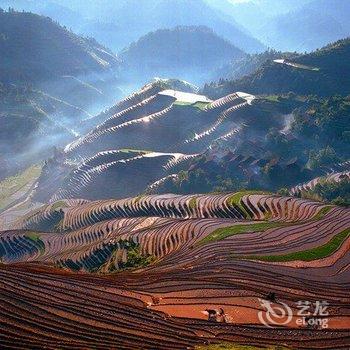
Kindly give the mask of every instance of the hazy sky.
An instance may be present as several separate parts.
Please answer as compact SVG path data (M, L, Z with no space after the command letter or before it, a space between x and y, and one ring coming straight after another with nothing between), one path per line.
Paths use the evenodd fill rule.
M237 3L248 2L252 0L228 0L232 3Z

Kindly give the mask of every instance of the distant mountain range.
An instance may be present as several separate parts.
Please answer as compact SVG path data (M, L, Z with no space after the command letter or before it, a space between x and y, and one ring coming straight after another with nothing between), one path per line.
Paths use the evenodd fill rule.
M277 50L288 51L296 51L301 52L314 50L319 47L323 46L332 41L335 41L350 35L350 27L348 17L350 10L350 2L341 0L297 0L299 1L262 0L240 1L234 2L227 0L218 1L212 0L206 0L209 4L217 9L222 11L234 18L240 25L246 28L255 37L268 46Z
M319 1L317 1L317 6L313 3L296 11L278 16L267 22L260 30L260 39L269 46L283 51L290 50L301 52L314 50L332 41L340 39L349 35L350 31L346 28L334 17L326 10L321 12L318 6ZM350 11L350 6L348 6L348 11ZM334 4L335 8L338 5Z
M50 16L67 26L82 34L92 36L117 52L126 47L132 42L151 31L163 28L172 28L176 26L201 25L207 26L239 48L247 52L255 52L264 50L264 45L254 38L242 27L236 23L232 17L228 17L214 8L208 5L202 0L155 0L151 3L147 0L132 0L110 1L104 0L97 3L93 1L40 1L36 2L28 0L0 0L0 6L6 7L11 6L19 10L23 9ZM58 6L65 7L65 10L58 10Z
M151 5L148 0L90 1L39 0L35 1L27 0L0 0L0 7L6 8L10 6L16 9L30 11L51 17L78 33L96 38L100 42L117 52L123 49L149 32L177 26L203 25L212 29L219 35L230 41L234 45L246 52L251 53L261 52L268 47L283 51L310 51L342 38L350 35L350 27L347 15L350 10L350 2L341 0L299 0L295 1L261 0L239 1L235 2L227 0L154 0Z
M220 37L212 30L206 27L200 26L183 26L172 29L161 29L150 33L142 37L136 42L120 53L119 57L122 61L123 70L129 80L142 80L147 81L156 76L175 77L188 80L199 85L210 78L213 71L232 60L237 60L247 56L244 52L234 46L228 41Z

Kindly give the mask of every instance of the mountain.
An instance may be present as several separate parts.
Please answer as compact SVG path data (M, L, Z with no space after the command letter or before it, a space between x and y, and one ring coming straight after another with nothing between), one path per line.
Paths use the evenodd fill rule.
M221 192L255 188L276 191L283 188L283 193L297 195L305 191L305 197L329 202L339 197L344 197L344 206L347 201L346 191L348 191L347 183L339 183L338 188L332 190L332 196L322 193L323 189L318 189L322 195L312 197L306 188L317 183L313 180L318 177L334 178L334 173L347 174L350 169L348 160L350 151L349 136L350 109L349 98L333 97L325 99L312 98L304 99L300 96L294 99L287 96L269 96L265 97L257 97L254 103L255 107L242 111L250 125L235 133L231 143L226 140L210 148L199 157L193 158L178 172L169 176L149 189L148 193L195 193L200 191L211 192ZM305 183L301 191L289 190L294 183ZM275 121L268 123L258 123L258 119L267 119L269 115ZM276 124L278 118L283 121L281 125ZM243 117L236 113L235 118ZM338 204L343 203L339 199ZM254 127L253 123L259 124Z
M3 53L0 59L0 65L1 69L0 80L6 82L10 81L15 82L23 80L27 82L38 82L67 75L79 77L78 76L94 72L103 72L112 67L116 67L118 63L117 57L100 45L95 41L80 37L60 26L49 18L29 13L21 13L12 11L0 13L0 30L1 34L0 43L0 48Z
M56 152L55 157L49 161L43 169L38 185L32 198L40 202L54 199L79 196L93 199L110 197L111 195L122 196L144 192L148 186L164 177L182 169L190 159L198 157L215 141L230 139L240 130L244 117L238 111L249 109L252 96L238 93L216 101L212 101L201 95L197 94L192 86L184 82L171 80L157 80L120 102L94 121L99 124L66 146L64 150ZM255 124L262 130L266 120L261 116L261 121ZM277 120L270 125L279 125Z
M148 0L135 1L137 0L126 0L124 6L116 15L116 20L124 29L127 25L129 30L145 32L161 28L171 28L176 26L203 25L212 29L219 35L230 41L234 45L247 52L255 52L263 49L263 45L242 30L233 20L227 21L222 15L214 9L206 5L205 1L199 0L157 0L150 6ZM135 15L134 8L138 8L137 15Z
M199 27L191 26L189 27L177 27L173 29L161 29L150 33L142 37L119 54L119 58L123 61L123 68L128 80L142 79L147 81L156 76L176 77L182 79L188 80L198 84L208 79L213 71L232 59L238 59L246 56L242 51L234 46L228 41L218 36L210 29L206 27Z
M325 11L320 11L318 5L315 9L308 7L302 8L296 11L278 16L270 21L260 29L261 34L260 39L269 46L284 51L299 51L297 52L311 51L323 46L330 42L335 41L350 35L350 31L345 28L333 17Z
M53 20L58 22L63 26L85 37L92 37L109 47L113 46L116 51L131 43L128 38L125 42L125 34L120 33L122 29L111 19L101 20L101 15L98 15L102 8L108 8L111 3L113 3L113 11L116 11L118 7L116 2L107 2L98 1L98 3L87 0L83 2L74 0L67 2L63 0L0 0L0 8L6 9L11 8L20 11L30 12L54 19Z
M301 52L314 50L331 42L341 39L350 35L350 28L347 14L350 10L350 6L349 2L340 0L310 0L297 2L287 2L288 4L293 3L297 6L286 6L286 10L282 13L278 13L273 16L269 16L261 21L260 27L253 23L246 23L256 37L267 45L276 49L284 51L296 51ZM244 7L244 4L236 4L237 12L233 16L239 23L240 14L239 10L241 6ZM250 6L257 6L262 10L264 1L256 3L249 3ZM254 10L250 14L255 18Z
M286 52L282 52L271 49L257 54L249 54L242 57L236 58L225 64L215 71L211 77L211 80L217 80L222 79L231 80L235 80L251 74L258 70L265 64L269 61L273 61L274 59L287 58L296 55Z
M110 51L93 40L81 37L61 26L49 18L30 13L10 11L11 12L0 12L0 48L3 54L0 58L0 82L11 84L18 84L31 85L58 98L85 110L94 109L102 106L116 96L119 92L116 86L116 75L119 65L117 57Z
M35 2L28 0L1 0L0 5L11 6L20 10L24 9L50 16L56 20L82 34L91 36L115 51L120 51L144 35L151 31L179 26L207 26L228 40L234 45L247 52L263 51L264 47L259 41L254 38L243 28L236 23L233 18L229 17L212 7L207 5L203 0L154 0L151 5L148 0L129 0L111 1L105 0L97 1L41 1ZM57 11L58 6L64 7L61 11ZM74 18L73 13L80 13Z
M209 5L224 13L232 18L240 25L251 33L255 37L261 40L270 33L264 33L262 29L276 18L299 10L314 0L255 0L239 1L223 0L219 1L211 0L205 0ZM269 47L277 48L274 45ZM293 50L291 48L285 50Z
M1 233L0 248L2 286L0 293L3 303L3 329L0 340L9 347L18 347L18 336L25 348L41 349L51 347L71 348L73 341L76 348L108 348L153 350L158 349L257 349L267 346L271 349L303 348L311 350L349 348L347 313L350 301L348 290L348 248L350 213L348 209L308 200L251 191L239 193L147 196L102 201L64 200L37 208L10 230ZM300 299L328 300L321 307L336 305L322 322L325 327L315 327L307 320L305 326L277 327L265 305L275 304L277 291L279 310L288 310L288 319L302 320L299 307ZM257 322L260 317L271 329ZM250 347L252 342L260 347Z
M23 190L22 177L0 182L0 186L13 195L14 205L0 213L0 273L4 287L0 287L0 295L6 306L2 309L4 329L0 336L11 347L17 347L19 335L25 347L42 349L44 328L45 348L71 347L73 342L79 348L101 348L148 349L182 349L222 342L256 343L260 346L285 345L310 349L330 349L348 347L347 315L344 311L350 303L347 272L350 211L344 207L348 202L349 181L338 173L334 185L326 185L325 200L332 200L332 205L309 199L308 195L318 195L319 189L300 198L294 197L289 189L282 189L283 195L259 190L243 190L241 186L249 179L256 189L268 177L274 186L306 180L302 188L312 187L320 178L311 181L313 173L303 163L308 142L329 142L349 156L349 100L338 95L325 99L290 95L254 96L238 92L213 101L200 94L189 83L172 80L158 80L147 85L110 108L97 126L46 161L40 175L37 170ZM276 293L280 305L287 309L290 321L299 317L298 308L291 306L312 295L315 300L327 300L328 305L337 305L328 316L326 327L314 327L311 322L302 327L277 327L269 317L267 305L276 301ZM313 166L328 165L337 171L346 168L345 174L349 173L349 162L337 163L335 153L328 147L321 150L311 159ZM187 194L161 193L163 182L175 178L179 189ZM199 194L194 190L208 191L208 178L218 186L210 189L221 192ZM256 322L266 314L264 321L271 329ZM10 190L14 185L17 189L16 196ZM27 327L22 326L25 314ZM230 345L217 345L223 349Z
M259 31L262 23L266 23L272 14L271 13L277 6L270 6L268 14L264 9L261 1L259 2L247 1L233 2L229 0L223 0L219 1L213 0L206 0L209 6L213 7L229 16L235 20L236 22L255 36L260 35ZM259 18L259 21L256 19Z
M25 4L42 15L16 11L12 8L0 14L0 278L1 321L0 344L3 349L229 350L350 349L349 317L350 313L350 81L350 39L342 39L307 54L269 49L259 53L248 53L233 42L251 35L231 18L230 3L248 2L242 21L248 21L249 10L256 11L255 20L268 21L296 11L306 4L315 6L313 0L100 0L12 0L19 4ZM89 26L107 41L127 44L118 57L94 39L82 37L46 17L47 12L79 28ZM341 14L334 10L334 21L345 27ZM212 78L217 80L199 87L189 82L201 83ZM132 92L121 99L121 88ZM323 13L329 4L321 0ZM140 81L148 79L148 83L140 88Z
M6 84L0 83L0 116L1 128L0 133L1 163L0 178L8 176L35 163L47 158L51 156L55 145L62 145L71 140L73 140L77 133L72 130L72 124L74 119L78 120L83 117L88 118L89 113L75 106L71 105L48 94L29 86L18 86L11 84Z
M234 1L225 0L219 1L207 0L208 4L214 7L235 19L235 21L248 30L255 37L269 47L283 51L296 51L301 52L314 50L317 48L350 35L350 31L347 13L350 11L349 2L340 0L302 0L298 1L286 0L282 1L270 0Z
M314 0L244 0L237 1L233 0L222 0L218 1L214 0L205 0L210 6L215 8L229 16L233 17L236 21L245 28L249 28L250 31L255 33L257 29L259 29L262 23L264 23L274 17L294 11L298 10Z
M206 86L203 92L214 98L237 91L244 91L255 94L276 94L292 92L303 95L312 95L327 96L338 94L345 96L350 93L350 81L345 73L350 69L349 61L350 53L350 39L348 38L328 45L309 54L289 56L288 60L283 59L279 60L266 62L258 71L250 75L237 80L230 80Z
M74 30L76 33L79 29L87 19L79 14L79 13L68 6L63 4L63 1L47 0L0 0L0 7L4 9L12 8L20 12L22 11L35 13L43 16L52 18L60 23L65 26Z
M258 7L260 11L268 15L269 17L279 15L300 9L301 8L306 5L313 0L249 0L247 1L233 1L231 2L238 11L246 6L252 4Z
M146 193L195 193L201 191L232 191L255 188L276 191L281 188L289 188L329 171L332 164L346 161L349 153L348 136L349 132L349 99L340 96L327 98L309 97L287 94L254 96L241 92L235 92L214 100L199 94L192 86L180 81L159 79L147 85L98 116L85 122L85 134L75 139L62 150L58 150L55 155L44 167L36 189L31 198L40 203L72 198L84 198L92 200L139 195Z
M314 0L304 6L303 9L306 11L310 10L313 11L318 11L322 13L326 13L337 21L349 35L350 31L350 25L349 21L348 14L350 10L350 3L347 1L337 0L331 1L333 0L318 0L316 1Z
M18 165L27 166L29 161L36 162L50 155L53 146L68 142L78 130L80 120L91 117L96 111L110 103L120 95L116 75L119 65L119 61L114 54L92 39L83 38L62 27L49 18L25 12L16 12L12 8L9 12L0 11L0 49L2 53L0 57L0 83L2 92L0 96L2 128L1 138L2 158L9 168L1 170L0 176L19 170Z

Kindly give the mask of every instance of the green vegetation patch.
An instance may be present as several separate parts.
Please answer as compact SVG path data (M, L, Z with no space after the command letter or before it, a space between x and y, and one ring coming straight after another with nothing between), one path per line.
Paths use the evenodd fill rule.
M325 244L321 246L306 250L287 254L280 255L262 256L252 256L238 257L245 259L258 260L272 262L285 262L301 260L302 261L311 261L321 259L329 256L333 254L346 240L350 235L350 228L349 228L335 235L330 241Z
M286 94L285 92L281 94L265 94L261 95L256 99L256 103L258 103L260 109L268 112L275 111L276 113L276 109L271 109L271 106L278 107L277 111L278 110L284 113L289 113L294 109L302 105L306 102L306 97L298 95L291 93Z
M135 198L135 203L138 203L141 199L145 197L145 195L140 195Z
M131 240L119 240L119 247L115 247L110 256L107 262L96 268L95 271L103 271L109 273L118 272L122 270L130 269L134 270L136 269L145 267L149 265L154 262L156 258L152 255L142 254L139 244ZM120 248L127 250L127 258L125 262L118 262L118 270L116 267L116 254Z
M122 148L124 149L120 149L119 151L125 153L139 153L143 154L152 153L152 151L146 150L131 149L129 148Z
M139 245L135 245L135 246L128 249L127 256L127 260L126 262L122 264L121 268L124 269L130 268L134 269L138 268L142 268L147 266L154 262L155 258L154 256L148 255L143 255L141 252Z
M175 106L191 106L194 104L190 102L185 102L177 100L178 101L176 101L172 104Z
M34 242L35 244L35 246L37 246L41 254L43 254L45 250L45 245L41 238L40 234L35 232L29 232L24 235L27 239L28 239Z
M318 211L318 213L311 219L314 220L319 220L323 218L333 207L334 206L326 206L322 208Z
M197 108L201 110L205 110L209 103L207 102L195 102L197 103L193 104L193 107Z
M27 233L24 235L28 238L33 241L39 241L41 240L40 235L39 233L33 232L28 232L30 233Z
M56 210L64 208L69 207L67 203L65 201L61 200L62 201L58 201L56 202L52 205L51 210L55 211Z
M348 207L350 204L350 179L344 176L344 178L337 182L335 181L331 181L326 178L320 179L316 186L311 190L301 192L301 197L304 198L322 201L325 202Z
M263 194L269 194L269 192L261 191L242 191L235 193L235 194L228 198L227 203L230 206L237 206L244 214L246 218L250 218L250 215L246 210L241 203L241 201L242 197L246 195Z
M247 345L243 345L231 343L222 343L218 344L204 345L197 346L196 345L195 350L292 350L289 348L287 348L283 346L273 346L259 347Z
M0 183L0 211L4 209L13 203L20 198L25 195L26 191L28 191L32 183L41 175L42 165L33 165L21 173L11 177L7 178Z
M206 107L209 103L210 102L203 102L199 101L194 103L190 102L175 101L173 105L175 106L186 107L190 107L198 109L203 111L204 109L205 111Z
M194 197L190 199L189 204L190 209L195 209L197 205L197 198Z
M219 241L231 236L238 234L256 232L263 232L269 229L274 228L285 226L285 224L276 222L257 222L259 223L247 224L238 224L233 226L225 227L217 229L201 240L198 244L206 244Z
M60 220L53 225L53 230L54 232L58 231L59 232L63 231L63 224L64 218L61 218Z
M268 101L277 103L281 102L281 97L278 95L268 95L263 98L267 100L268 100Z

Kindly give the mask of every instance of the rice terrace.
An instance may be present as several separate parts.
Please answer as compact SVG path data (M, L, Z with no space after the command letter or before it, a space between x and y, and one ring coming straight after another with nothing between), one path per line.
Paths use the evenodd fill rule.
M349 2L340 0L129 0L111 1L51 0L46 1L0 0L0 349L227 350L350 350L350 78Z

